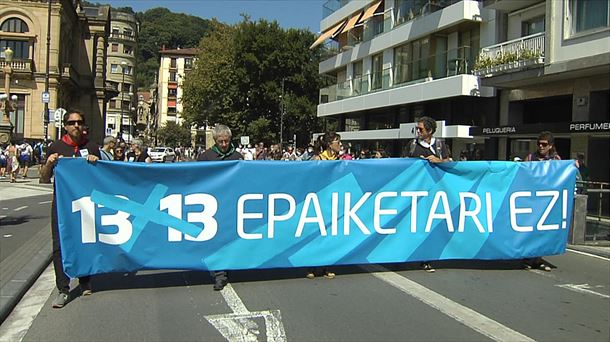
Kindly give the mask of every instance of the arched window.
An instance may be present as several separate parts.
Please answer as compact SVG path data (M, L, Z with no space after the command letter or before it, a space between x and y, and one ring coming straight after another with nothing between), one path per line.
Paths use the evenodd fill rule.
M29 32L29 29L26 23L22 20L18 18L9 18L3 22L1 27L0 29L5 32L7 32L24 33Z
M4 58L4 51L8 46L13 50L15 59L29 59L30 47L30 42L28 38L15 38L11 39L0 39L0 57ZM4 21L0 27L0 30L4 32L21 33L25 33L30 31L26 23L22 19L12 17Z

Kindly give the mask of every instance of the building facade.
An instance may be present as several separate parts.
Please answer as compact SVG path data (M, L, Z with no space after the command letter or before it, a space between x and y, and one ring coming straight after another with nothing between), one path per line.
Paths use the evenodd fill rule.
M136 58L138 27L135 15L125 12L113 11L111 15L110 32L107 49L107 64L106 71L108 83L111 88L116 90L115 95L108 101L105 125L105 134L119 137L126 141L130 141L133 136L137 136L136 116L137 112L136 104L138 100L136 96L137 91L135 83Z
M53 123L53 114L45 113L43 99L47 72L47 34L49 37L48 81L49 87L48 107L51 112L59 108L76 108L82 110L85 114L91 138L98 142L103 136L105 105L108 94L105 77L106 47L109 28L110 6L102 6L94 12L85 13L78 0L52 1L50 12L47 1L29 1L1 0L0 5L0 65L3 79L7 78L6 67L10 65L10 93L18 97L14 106L15 110L10 112L14 140L33 139L44 139L46 134L48 138L55 139L60 134L59 129ZM8 46L13 52L13 61L8 65L3 52ZM50 17L50 31L46 23ZM49 119L49 125L44 124Z
M182 104L180 100L183 92L182 86L184 77L192 68L194 64L194 60L199 51L195 48L163 49L160 53L160 67L158 77L158 91L157 96L158 106L157 127L161 128L169 121L179 124L183 122L182 116L183 108Z
M497 33L496 43L481 47L481 64L477 71L483 85L492 86L497 89L499 106L498 125L473 128L472 135L485 137L487 141L497 142L498 148L497 158L504 159L510 156L524 156L535 150L536 137L541 130L549 130L555 134L557 151L563 159L575 159L581 153L589 167L589 181L610 182L610 168L608 158L596 157L602 150L605 157L610 148L610 0L587 1L583 0L540 0L518 1L496 0L483 2L483 9L495 11L496 20L493 24Z
M483 139L476 140L469 135L469 126L493 123L496 118L479 115L495 111L494 88L480 86L480 80L472 72L480 46L493 43L493 34L483 30L493 18L483 9L480 2L471 0L460 1L450 0L423 1L417 0L376 0L371 1L328 1L326 15L321 22L321 35L313 45L324 44L327 58L320 63L319 72L331 85L321 89L317 116L327 120L327 129L340 131L343 140L349 141L353 148L384 149L390 156L402 156L409 140L415 137L415 118L426 115L434 118L441 124L435 135L449 139L455 159L462 150L476 146L475 142L483 143ZM487 150L480 153L491 153Z
M575 158L578 153L594 156L594 151L608 151L610 46L608 0L483 0L391 0L353 1L331 0L325 4L325 16L321 22L321 35L314 45L325 44L326 58L320 63L319 71L331 85L321 89L318 116L327 120L327 127L341 132L344 139L369 148L384 148L393 156L400 156L406 142L414 135L413 122L418 116L427 115L443 121L438 135L448 139L455 159L462 150L474 159L505 160L514 156L523 157L535 148L535 139L541 130L550 130L556 134L558 152L565 158ZM608 158L587 158L591 165L591 179L608 182Z

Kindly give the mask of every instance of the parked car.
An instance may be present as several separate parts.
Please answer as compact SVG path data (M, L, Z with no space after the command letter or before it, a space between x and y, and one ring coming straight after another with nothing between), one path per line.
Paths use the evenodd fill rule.
M174 162L176 157L175 153L173 149L169 147L154 147L156 148L152 148L149 154L153 162Z

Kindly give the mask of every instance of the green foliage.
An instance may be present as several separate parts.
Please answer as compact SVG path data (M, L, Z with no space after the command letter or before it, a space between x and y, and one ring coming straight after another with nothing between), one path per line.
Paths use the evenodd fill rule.
M157 130L157 136L159 143L159 145L172 147L183 146L191 146L191 136L190 129L187 127L179 125L172 121L168 121L164 126Z
M182 115L188 120L198 125L222 123L231 127L234 136L249 135L251 141L279 142L280 127L282 108L284 108L283 133L285 142L297 134L299 146L308 143L312 133L321 130L316 115L316 109L321 82L318 72L321 49L310 50L309 46L314 42L314 34L306 30L282 29L277 22L262 20L254 22L245 16L240 23L230 26L216 22L212 22L213 31L204 37L199 46L202 51L195 64L195 68L185 77L183 101L185 111Z
M136 13L136 18L140 25L137 60L138 64L137 75L137 88L148 88L155 80L155 74L159 69L160 52L164 46L168 49L196 47L201 39L210 29L210 21L194 16L181 13L173 13L165 8L156 8L145 11Z

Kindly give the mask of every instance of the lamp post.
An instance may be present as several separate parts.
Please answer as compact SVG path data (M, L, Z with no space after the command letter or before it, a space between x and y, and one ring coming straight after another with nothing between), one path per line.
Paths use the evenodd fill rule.
M133 117L136 110L136 108L134 107L130 107L129 124L129 142L130 142L133 135L133 124L134 122ZM131 93L129 94L131 95ZM131 100L131 96L130 97Z
M127 64L127 62L123 61L119 64L121 64L122 79L121 88L121 103L120 107L121 109L120 113L119 128L119 139L123 140L123 124L122 124L124 105L125 83L125 72Z
M13 126L10 120L10 112L13 108L13 105L10 100L10 89L11 75L13 71L11 65L13 57L13 51L8 47L4 50L5 58L5 65L3 69L5 76L5 85L4 89L5 93L0 95L0 99L3 110L3 116L2 121L0 124L0 143L4 144L10 141L12 134ZM16 99L16 95L13 96L13 101L17 100Z

